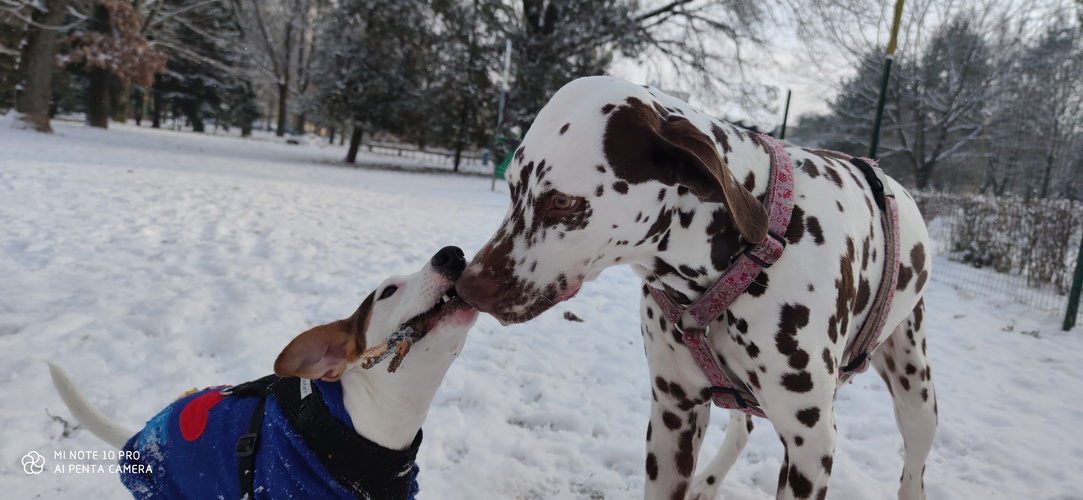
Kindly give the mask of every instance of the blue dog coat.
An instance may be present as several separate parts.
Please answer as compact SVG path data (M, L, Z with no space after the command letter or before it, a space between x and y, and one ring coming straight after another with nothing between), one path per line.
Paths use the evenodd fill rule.
M125 445L120 471L122 482L136 498L217 498L232 499L243 498L242 474L250 483L255 499L312 498L413 499L418 490L416 456L422 436L420 431L408 450L390 450L366 439L356 433L344 405L341 384L271 376L230 389L210 388L184 397L164 409ZM241 459L242 447L254 451L254 465L245 466ZM242 438L251 428L258 428L258 436L243 444ZM263 409L262 423L253 412Z

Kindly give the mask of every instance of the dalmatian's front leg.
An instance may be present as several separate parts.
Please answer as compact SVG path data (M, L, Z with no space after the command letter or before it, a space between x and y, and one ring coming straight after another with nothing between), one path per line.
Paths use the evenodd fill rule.
M699 450L710 417L709 392L706 388L706 381L688 350L683 346L660 313L658 307L648 295L642 303L643 335L651 380L651 416L646 435L645 490L644 498L683 500L687 497Z
M784 446L784 457L779 477L777 500L825 499L832 468L837 439L837 431L833 408L833 398L837 385L837 374L827 372L821 363L810 363L805 369L798 371L790 369L775 370L769 369L759 377L763 380L757 396ZM789 368L784 363L780 367Z
M692 475L695 470L698 453L710 415L710 408L707 404L694 402L687 398L681 385L677 382L670 382L661 375L653 375L654 382L651 416L647 431L647 453L645 465L646 478L645 499L668 499L685 500Z

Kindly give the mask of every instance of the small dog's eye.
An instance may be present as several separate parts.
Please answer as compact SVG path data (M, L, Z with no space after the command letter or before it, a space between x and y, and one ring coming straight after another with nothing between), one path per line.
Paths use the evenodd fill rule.
M390 285L383 290L379 296L378 300L382 300L391 296L397 291L398 287L394 285Z

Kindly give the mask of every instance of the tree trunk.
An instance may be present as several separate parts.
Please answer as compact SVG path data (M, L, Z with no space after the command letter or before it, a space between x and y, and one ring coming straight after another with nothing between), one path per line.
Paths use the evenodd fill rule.
M205 124L199 112L199 108L198 105L194 111L188 115L193 127L193 132L200 133L205 132Z
M89 70L87 75L89 83L87 91L86 119L89 126L100 128L108 128L108 123L110 115L109 96L109 84L111 77L110 73L104 70L95 68Z
M144 90L135 90L136 99L135 100L134 119L137 127L141 125L142 120L145 109L145 103L146 99Z
M275 104L275 99L272 97L267 107L266 120L266 125L265 130L270 131L272 123L272 118L274 114Z
M287 123L288 107L288 83L280 83L278 86L278 115L276 136L280 137L284 136Z
M329 129L328 137L328 142L329 146L334 144L335 134L335 126L331 126L327 128Z
M35 130L42 132L52 132L49 122L49 111L52 92L52 76L56 66L55 59L58 31L51 29L44 29L33 25L29 25L17 74L23 90L16 93L16 110L26 115L23 119L32 125ZM66 19L69 0L46 0L45 5L47 11L34 10L32 20L39 25L52 26L59 26Z
M108 121L110 117L110 99L109 88L113 76L105 69L90 67L88 66L87 71L88 85L86 97L87 101L86 108L86 119L89 126L100 128L108 128ZM88 26L90 30L104 35L111 32L110 21L110 11L102 4L95 4Z
M342 129L339 140L339 146L343 146L345 142L346 134L346 128L345 123L342 128Z
M291 73L293 20L287 17L286 23L284 41L284 49L283 53L285 58L281 75L278 76L279 80L278 87L279 94L278 99L278 128L276 132L276 136L280 137L284 136L288 120L288 106L289 80Z
M352 164L355 163L357 154L361 143L363 130L361 126L355 126L351 136L349 149L345 161Z
M126 123L131 111L131 86L123 84L115 78L113 78L110 87L111 101L112 111L111 109L112 121L119 123Z
M152 128L161 128L163 100L161 96L161 92L157 89L153 89L152 92L153 109L152 116Z

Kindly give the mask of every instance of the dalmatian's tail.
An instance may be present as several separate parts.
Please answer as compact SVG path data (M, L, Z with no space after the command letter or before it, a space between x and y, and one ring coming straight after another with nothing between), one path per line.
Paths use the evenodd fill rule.
M127 429L108 417L92 406L78 390L74 383L61 367L49 362L50 373L55 387L65 404L77 420L91 433L117 449L122 449L134 432Z

